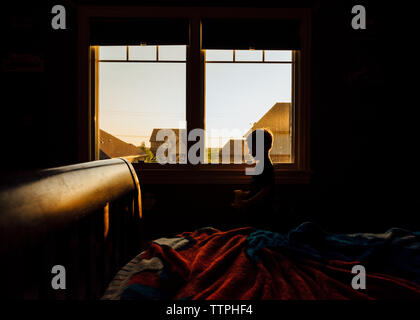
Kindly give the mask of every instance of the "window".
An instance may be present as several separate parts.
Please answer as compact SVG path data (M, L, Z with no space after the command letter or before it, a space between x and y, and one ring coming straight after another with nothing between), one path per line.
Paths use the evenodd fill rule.
M80 70L90 70L88 90L83 84L87 82L81 73L80 98L81 115L89 109L89 124L81 118L81 145L88 132L91 139L86 147L89 152L85 159L101 159L109 157L129 156L140 163L134 168L143 171L143 178L149 172L158 172L162 167L156 163L157 149L163 142L156 141L156 134L158 129L171 129L175 131L178 155L181 132L185 132L187 136L195 129L203 130L201 165L193 169L199 175L180 174L191 167L176 165L163 167L173 170L175 179L199 177L206 170L213 171L206 176L214 180L216 170L223 169L224 174L219 181L225 181L227 170L237 170L238 176L243 174L243 162L247 160L244 139L251 130L259 128L267 128L273 133L274 143L270 154L276 168L276 175L284 177L287 172L295 174L296 179L304 177L309 170L309 54L310 32L309 11L303 9L289 10L254 8L243 8L237 12L231 10L232 18L227 18L215 8L176 8L166 11L166 18L159 17L159 13L147 7L130 9L120 8L117 13L104 10L86 12L78 23L88 25L90 32L81 46ZM224 149L229 149L232 155L238 140L243 157L238 161L234 154L229 160L230 166L220 159ZM83 45L90 47L89 65L83 61ZM193 140L188 142L188 152L197 141ZM163 182L154 178L153 183Z
M141 161L150 162L155 162L156 150L160 143L156 139L156 132L160 129L185 129L186 109L186 46L157 46L99 46L98 72L98 82L99 154L100 159L125 156L130 156L133 162Z
M290 50L286 51L266 50L207 50L205 71L206 98L205 102L206 110L206 141L209 154L210 162L221 162L223 152L230 152L230 162L238 162L234 155L233 150L238 151L243 154L247 155L247 147L244 140L251 131L262 128L267 129L273 134L273 146L270 153L271 160L275 163L292 163L293 101L293 80L294 52Z

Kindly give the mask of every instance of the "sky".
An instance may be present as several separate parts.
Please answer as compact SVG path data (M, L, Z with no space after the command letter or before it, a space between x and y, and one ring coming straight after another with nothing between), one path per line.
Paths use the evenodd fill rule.
M99 62L99 127L122 140L137 146L144 142L148 147L151 132L155 128L185 128L186 110L186 62L167 63L143 62ZM222 147L230 137L241 138L276 102L291 102L291 64L234 63L206 63L206 95L205 99L207 147ZM167 59L185 60L185 47L159 47L160 60ZM155 59L156 55L155 47L130 47L130 59ZM125 47L100 47L100 59L125 59L126 51ZM262 51L236 51L236 59L247 60L261 58ZM217 60L230 55L231 60L232 51L217 51L207 52L207 59ZM266 52L266 57L275 56L276 52Z

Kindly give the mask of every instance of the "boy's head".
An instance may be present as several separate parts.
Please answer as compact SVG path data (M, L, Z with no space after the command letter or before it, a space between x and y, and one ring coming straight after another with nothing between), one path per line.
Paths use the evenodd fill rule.
M258 159L259 157L258 153L256 152L263 152L264 158L267 158L272 147L273 141L273 136L271 132L269 130L265 129L256 129L249 134L246 139L249 150L250 150L251 156ZM262 141L263 143L263 148L260 149L259 145Z

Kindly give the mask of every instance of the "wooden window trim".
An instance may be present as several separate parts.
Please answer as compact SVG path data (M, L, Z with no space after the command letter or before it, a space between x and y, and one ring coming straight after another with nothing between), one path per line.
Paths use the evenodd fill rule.
M93 54L89 42L89 19L94 17L123 18L143 17L148 18L186 18L190 20L190 43L187 47L187 110L186 114L188 130L195 128L204 128L205 114L205 54L201 47L201 18L284 18L299 19L301 23L301 50L295 53L295 71L293 75L294 106L292 135L294 139L293 148L294 163L275 164L276 183L308 183L310 178L309 130L310 118L310 9L302 8L237 8L199 7L152 7L130 6L113 7L103 6L79 6L78 11L78 27L79 37L78 50L79 98L78 102L79 136L79 161L83 162L98 159L98 149L97 142L99 128L97 126L97 88L93 88L97 80L96 63L91 63ZM204 164L199 166L177 165L156 167L142 164L132 164L140 177L142 183L204 183L218 183L237 184L248 183L250 176L244 176L242 165L224 165Z

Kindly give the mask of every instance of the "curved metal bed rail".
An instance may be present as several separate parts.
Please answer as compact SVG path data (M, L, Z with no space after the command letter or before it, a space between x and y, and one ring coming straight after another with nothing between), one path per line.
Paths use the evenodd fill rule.
M140 241L141 195L139 182L133 166L126 159L120 158L78 164L5 177L0 184L0 253L2 257L1 272L24 274L21 281L11 281L2 294L8 297L34 299L44 298L57 299L73 299L96 298L100 296L108 281L123 263L127 261L138 250ZM56 291L51 288L51 266L62 263L73 275L68 284L68 290Z

